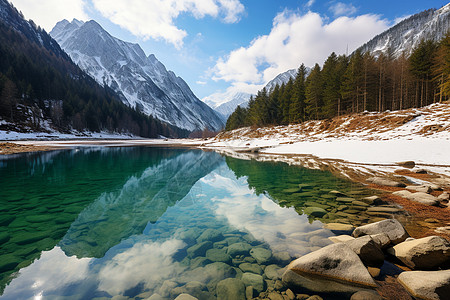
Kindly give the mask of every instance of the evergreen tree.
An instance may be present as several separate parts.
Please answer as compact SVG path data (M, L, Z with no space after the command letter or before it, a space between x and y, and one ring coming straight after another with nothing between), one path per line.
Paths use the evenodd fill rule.
M289 117L290 123L298 123L305 120L305 89L306 67L302 63L298 70L293 86L292 98L291 98L289 110Z
M322 93L323 95L323 84L321 71L320 66L316 63L306 81L306 90L305 94L306 112L309 117L317 120L322 118L321 109L323 105Z

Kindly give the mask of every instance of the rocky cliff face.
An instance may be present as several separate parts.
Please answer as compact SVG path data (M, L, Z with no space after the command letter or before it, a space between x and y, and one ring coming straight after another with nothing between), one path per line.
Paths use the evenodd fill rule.
M147 57L139 45L125 42L112 36L107 32L95 21L83 22L76 20L70 22L63 20L54 27L50 34L70 56L72 60L76 63L99 83L110 87L120 95L123 102L161 120L184 129L193 131L207 129L215 131L220 130L223 126L223 121L217 113L196 97L182 78L176 76L173 72L166 70L165 66L152 54Z

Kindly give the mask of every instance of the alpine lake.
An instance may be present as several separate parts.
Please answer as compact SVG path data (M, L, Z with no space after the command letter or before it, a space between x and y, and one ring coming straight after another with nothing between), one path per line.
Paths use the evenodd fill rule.
M242 160L199 150L144 147L87 147L75 149L2 156L0 162L0 299L174 299L183 292L200 299L216 299L220 282L227 278L239 278L248 286L252 286L255 297L268 289L276 289L280 284L283 268L292 260L332 243L327 237L348 233L343 230L325 227L327 223L350 224L356 226L388 218L390 214L371 211L374 205L360 200L377 192L336 176L327 171L310 169L279 162L259 162L252 160ZM397 214L396 218L403 222L409 218L405 215Z

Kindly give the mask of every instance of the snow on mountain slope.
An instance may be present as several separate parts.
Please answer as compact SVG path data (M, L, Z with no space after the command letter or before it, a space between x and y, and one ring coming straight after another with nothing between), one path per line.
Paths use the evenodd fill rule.
M450 3L439 9L430 9L414 15L406 19L382 33L378 35L358 49L360 49L363 53L369 51L377 56L381 53L385 53L390 49L395 57L399 57L404 51L407 56L421 41L431 39L437 41L443 38L443 36L450 30Z
M147 57L139 45L125 42L112 36L94 21L83 22L76 20L70 22L64 20L56 24L50 34L80 67L102 85L107 85L121 95L121 100L129 105L170 124L189 130L202 130L207 128L213 131L219 131L223 126L223 120L218 114L195 96L185 81L167 69L153 54Z
M249 93L229 91L224 93L215 93L209 96L202 99L203 101L222 115L226 119L233 113L237 106L246 107L250 98L253 95Z
M203 101L218 112L222 114L226 120L238 106L247 107L250 98L253 94L248 93L232 91L228 91L224 93L215 93L202 99ZM281 85L288 82L290 78L294 79L297 73L297 69L292 69L278 75L273 79L266 84L265 87L267 91L271 91L277 84ZM311 70L307 67L308 72Z

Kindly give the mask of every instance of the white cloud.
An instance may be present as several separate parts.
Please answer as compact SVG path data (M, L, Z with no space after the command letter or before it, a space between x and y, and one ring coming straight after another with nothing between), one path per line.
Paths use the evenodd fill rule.
M315 0L310 0L306 3L306 7L310 8L315 2Z
M224 80L231 83L235 87L239 87L248 91L269 81L279 74L289 69L297 68L302 62L307 66L312 66L316 63L322 63L331 52L345 53L347 46L352 51L389 27L389 22L376 15L363 15L355 17L340 17L329 23L325 23L326 19L317 13L311 12L302 15L289 11L284 11L274 18L272 29L270 33L254 39L249 46L236 49L224 57L218 59L215 66L212 70L214 80Z
M63 19L71 20L75 18L82 20L87 20L88 18L84 10L86 4L84 0L66 0L62 1L58 0L47 0L43 1L29 0L10 0L18 10L22 11L26 19L31 19L38 25L42 27L49 32L57 22Z
M187 35L186 31L177 27L174 21L182 13L191 13L195 18L200 19L206 16L219 17L226 23L233 23L239 21L240 17L244 11L244 7L239 0L126 0L117 1L101 0L93 0L96 9L100 11L104 16L120 26L128 30L133 34L145 38L162 39L173 44L178 48L182 46L183 40Z
M339 2L335 4L331 6L330 6L329 10L333 13L335 17L340 16L348 15L352 15L356 13L357 11L356 7L355 7L350 3L346 4L341 2Z
M206 85L208 83L206 81L202 81L198 80L200 81L196 81L196 84L202 85Z

